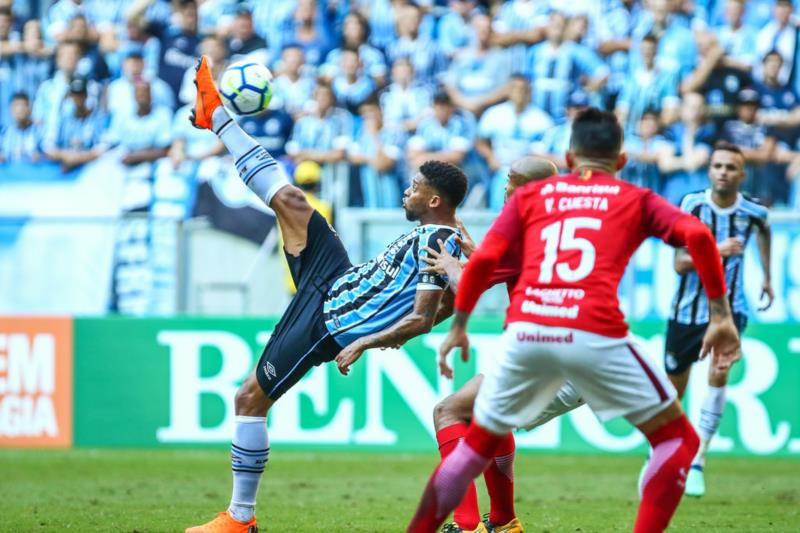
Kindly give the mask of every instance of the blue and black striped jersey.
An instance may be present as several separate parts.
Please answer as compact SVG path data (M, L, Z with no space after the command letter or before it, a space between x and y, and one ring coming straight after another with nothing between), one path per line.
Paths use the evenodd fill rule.
M438 240L442 240L447 253L460 258L461 251L455 240L457 232L453 227L429 224L419 226L394 241L378 256L365 263L353 266L337 279L326 298L323 309L326 327L340 345L346 346L358 338L386 329L412 311L417 290L441 290L447 288L448 280L444 276L420 272L428 265L421 259L427 254L425 247L440 250Z
M735 204L727 208L721 208L712 201L710 190L687 194L681 203L681 209L695 216L708 226L718 243L732 237L739 238L745 247L754 229L762 229L767 223L768 211L766 207L740 194ZM695 270L680 276L679 288L673 300L671 318L680 324L704 324L709 322L709 307L707 297ZM744 255L723 258L727 289L732 311L738 314L747 314L748 308L743 289Z

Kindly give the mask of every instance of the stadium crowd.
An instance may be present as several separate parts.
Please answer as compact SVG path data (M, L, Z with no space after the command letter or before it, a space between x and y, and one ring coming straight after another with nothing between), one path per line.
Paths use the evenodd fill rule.
M397 207L410 172L431 157L460 165L472 179L467 205L500 209L508 164L525 154L544 156L563 168L572 116L588 105L615 110L624 125L629 159L622 178L649 187L677 203L685 193L705 187L710 148L720 138L741 146L747 159L746 191L767 205L800 207L800 42L800 21L790 0L506 0L350 0L58 0L51 4L0 0L0 162L53 160L69 171L116 147L125 166L169 162L177 169L184 163L222 155L223 147L210 132L193 130L187 119L194 99L193 70L199 54L210 56L217 77L227 65L246 59L266 63L274 73L274 97L266 115L242 119L243 126L292 172L299 162L310 161L341 170L348 184L338 206Z

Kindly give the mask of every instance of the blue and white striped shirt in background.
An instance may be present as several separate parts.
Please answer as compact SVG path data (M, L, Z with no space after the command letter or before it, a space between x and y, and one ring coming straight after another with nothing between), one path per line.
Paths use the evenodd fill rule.
M740 193L735 204L727 208L722 208L716 205L711 198L711 190L706 190L688 194L681 203L681 209L695 216L708 226L718 243L732 237L740 240L745 248L754 231L757 231L767 226L768 210L764 206L745 197ZM679 288L673 300L672 318L677 322L683 324L705 324L709 322L709 307L707 298L696 270L680 276ZM743 289L744 263L744 255L723 258L728 295L733 313L745 315L749 312Z

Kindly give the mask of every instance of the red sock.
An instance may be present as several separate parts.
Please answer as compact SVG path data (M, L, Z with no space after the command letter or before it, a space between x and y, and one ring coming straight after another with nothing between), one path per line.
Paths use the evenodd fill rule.
M468 530L476 529L480 521L480 515L477 494L474 482L468 486L467 491L463 499L453 511L454 521L460 528ZM464 437L469 425L462 423L458 423L445 427L437 432L436 437L439 447L440 454L443 461L454 450L459 442Z
M491 505L489 521L496 525L505 525L515 517L514 502L513 463L515 455L515 439L510 432L498 448L492 461L484 473L484 477L490 498Z
M687 473L699 447L699 438L684 414L646 436L651 444L652 452L642 483L641 501L633 533L659 533L665 530L679 503L684 491Z
M461 501L470 483L485 470L498 447L505 437L491 433L472 422L464 439L456 448L435 470L427 485L421 501L413 518L407 529L407 533L435 533L446 517Z

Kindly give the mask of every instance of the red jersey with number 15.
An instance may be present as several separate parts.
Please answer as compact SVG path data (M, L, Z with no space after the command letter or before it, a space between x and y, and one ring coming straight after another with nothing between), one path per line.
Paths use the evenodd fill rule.
M522 274L512 293L506 322L527 321L549 326L574 328L610 337L625 337L628 329L618 303L618 285L632 255L646 237L655 236L669 243L674 224L685 214L648 189L641 188L607 175L588 172L582 176L571 174L531 183L518 189L507 203L489 231L503 236L510 243L522 242Z

